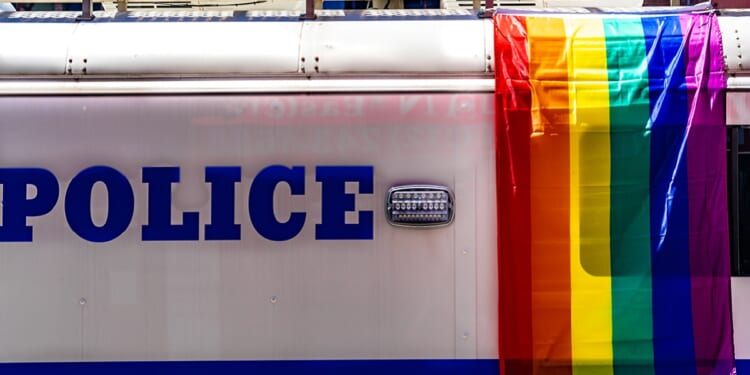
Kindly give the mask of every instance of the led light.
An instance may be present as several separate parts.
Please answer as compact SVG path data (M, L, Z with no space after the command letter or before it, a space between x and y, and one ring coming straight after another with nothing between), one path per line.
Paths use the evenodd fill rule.
M438 227L450 224L454 217L454 204L453 195L447 187L431 185L406 185L389 188L386 203L386 215L389 222L394 226L417 227Z

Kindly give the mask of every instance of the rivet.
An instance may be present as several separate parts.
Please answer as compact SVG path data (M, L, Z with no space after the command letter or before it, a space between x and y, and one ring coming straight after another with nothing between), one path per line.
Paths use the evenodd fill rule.
M317 57L314 58L315 62L319 62L319 57L315 56Z
M301 62L305 62L305 57L301 57Z
M271 304L276 304L276 303L278 300L277 296L271 296L270 300Z
M79 304L82 306L87 304L87 300L83 297L79 299Z

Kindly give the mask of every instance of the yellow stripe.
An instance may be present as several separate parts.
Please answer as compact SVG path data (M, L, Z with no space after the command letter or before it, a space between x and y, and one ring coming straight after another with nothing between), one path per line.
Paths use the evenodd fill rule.
M610 251L609 247L610 157L609 124L609 92L605 36L601 20L581 18L566 20L566 34L568 38L569 60L570 155L571 185L570 189L571 257L571 338L574 375L613 374Z

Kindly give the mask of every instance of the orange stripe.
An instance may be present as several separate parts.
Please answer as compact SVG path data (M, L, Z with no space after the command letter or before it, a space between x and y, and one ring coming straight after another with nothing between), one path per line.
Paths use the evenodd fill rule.
M569 179L569 119L568 68L565 26L562 18L527 17L528 38L530 49L530 76L532 88L532 96L531 175L531 222L532 330L535 374L571 374L571 344L570 243L569 206L570 202Z

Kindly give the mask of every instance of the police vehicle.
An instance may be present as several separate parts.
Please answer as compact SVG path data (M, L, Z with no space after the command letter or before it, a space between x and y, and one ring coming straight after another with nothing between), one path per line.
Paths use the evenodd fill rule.
M296 11L97 12L82 18L79 12L0 12L0 141L0 372L5 373L236 373L381 374L494 374L505 370L501 312L505 303L500 292L497 147L496 142L496 27L491 14L463 9L350 11L325 9L306 19ZM726 56L729 193L735 204L727 215L734 227L732 294L734 354L739 370L750 356L750 298L742 223L746 167L743 148L750 112L747 12L723 10L718 17ZM586 17L608 10L578 9ZM613 9L612 17L627 17Z

